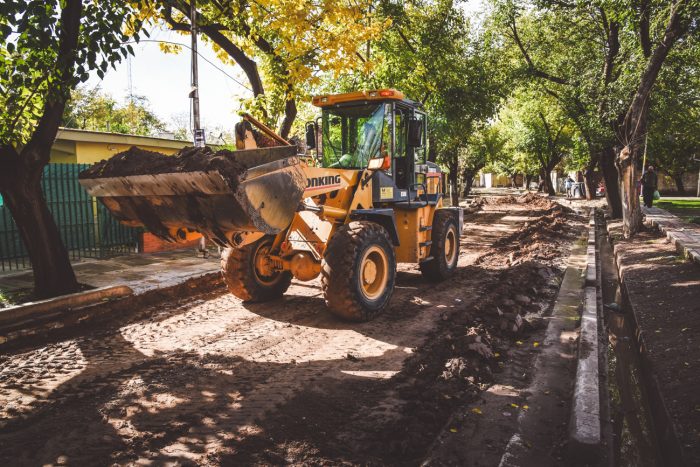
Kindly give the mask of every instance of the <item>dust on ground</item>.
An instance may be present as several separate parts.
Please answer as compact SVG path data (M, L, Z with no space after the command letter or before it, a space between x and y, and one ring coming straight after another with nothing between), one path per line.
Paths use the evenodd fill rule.
M454 409L476 401L486 391L500 386L525 387L550 306L557 291L568 249L583 221L564 210L545 206L537 199L510 204L486 203L480 212L466 218L458 272L452 279L437 285L425 283L414 265L400 265L390 309L371 323L351 324L336 320L325 310L318 282L294 283L283 300L262 304L245 304L231 295L215 292L144 309L124 310L129 321L79 337L36 346L0 358L0 461L16 464L122 464L146 462L208 465L301 463L417 465L437 449L444 449L441 458L472 465L497 461L517 423L518 404L504 404L504 420L475 422L491 441L470 452L448 444L435 448L435 438L444 431L463 430L469 426L446 426ZM542 241L531 242L527 254L509 259L518 243L528 241L525 231L558 240L552 250ZM552 229L558 218L566 218L566 228Z

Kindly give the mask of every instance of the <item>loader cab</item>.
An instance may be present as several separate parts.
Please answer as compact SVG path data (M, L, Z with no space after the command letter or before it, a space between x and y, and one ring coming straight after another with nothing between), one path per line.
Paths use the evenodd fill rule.
M315 122L307 124L307 147L316 150L316 157L321 167L364 170L372 160L375 166L381 163L373 178L373 197L376 202L409 202L427 198L426 174L430 165L433 172L439 172L438 166L426 162L427 148L427 115L422 109L422 104L405 98L403 94L393 89L313 97L313 104L322 108L322 114ZM438 195L436 186L435 195L431 198L436 199Z

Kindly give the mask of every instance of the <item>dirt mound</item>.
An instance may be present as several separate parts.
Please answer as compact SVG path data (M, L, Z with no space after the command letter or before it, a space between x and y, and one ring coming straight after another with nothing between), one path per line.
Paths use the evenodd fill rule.
M525 204L540 208L549 209L554 207L556 203L544 197L532 192L528 192L517 197L513 195L509 195L489 198L477 198L481 204L497 205L518 204Z
M522 204L527 204L547 209L554 207L556 203L544 197L531 192L529 192L519 196L516 200L516 202Z
M561 245L567 242L567 238L572 234L572 226L575 216L571 210L537 195L533 196L522 202L534 205L534 207L547 208L542 216L533 221L526 223L517 231L496 241L490 249L481 257L477 260L477 264L494 260L502 261L505 253L506 266L512 266L526 261L537 260L550 260L562 254Z
M83 179L117 177L150 174L175 173L218 170L232 185L236 185L241 174L245 172L245 166L235 159L233 151L221 150L215 152L209 147L200 148L186 147L171 156L133 146L126 151L119 153L107 160L103 160L80 173L79 178Z
M517 198L515 196L511 195L507 195L505 196L488 198L486 204L495 205L515 204L517 202Z

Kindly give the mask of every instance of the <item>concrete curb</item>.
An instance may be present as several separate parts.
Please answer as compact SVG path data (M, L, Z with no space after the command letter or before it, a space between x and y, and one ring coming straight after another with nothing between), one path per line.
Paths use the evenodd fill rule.
M586 282L581 320L578 354L578 363L574 388L571 417L569 427L569 448L576 457L584 456L588 458L594 458L599 456L602 442L601 421L599 358L599 319L598 306L596 237L594 212L589 222L589 233L587 251Z
M106 300L122 298L133 294L133 290L129 287L124 285L118 285L99 288L52 298L35 302L31 302L17 306L0 310L0 326L9 325L19 321L29 319L37 314L41 314L45 315L53 311L66 308L73 308L91 305Z
M155 305L165 300L177 299L196 293L205 293L224 286L219 271L193 275L176 284L161 288L152 289L136 295L126 286L107 287L53 299L54 303L39 302L20 307L9 309L0 313L11 312L6 316L0 319L0 350L20 347L38 338L59 337L79 333L80 326L90 323L99 323L109 321L128 320L128 310ZM86 292L97 292L99 299L91 300L92 296Z
M676 216L660 208L654 208L659 213L651 213L645 208L643 212L645 220L645 224L655 227L666 236L669 241L674 245L677 251L700 266L700 242L686 233L686 228L682 226L683 222Z

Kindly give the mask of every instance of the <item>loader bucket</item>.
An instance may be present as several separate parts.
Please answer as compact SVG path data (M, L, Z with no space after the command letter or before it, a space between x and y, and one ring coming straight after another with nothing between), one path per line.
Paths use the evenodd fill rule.
M177 241L173 233L181 229L197 231L221 245L233 245L232 234L243 231L276 234L289 226L301 200L306 182L295 147L272 147L267 148L237 151L228 154L244 169L234 175L222 170L187 171L170 173L142 174L113 177L93 177L81 175L80 182L90 195L97 197L117 219L130 226L145 226L149 231L166 240Z

